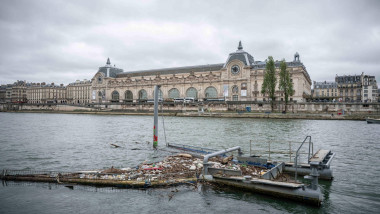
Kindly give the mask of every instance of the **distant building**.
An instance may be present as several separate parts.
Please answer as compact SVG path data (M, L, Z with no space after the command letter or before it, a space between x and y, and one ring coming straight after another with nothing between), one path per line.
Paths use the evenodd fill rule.
M374 76L365 75L363 73L360 75L349 76L343 75L345 76L335 76L335 80L338 85L339 95L339 101L348 102L372 102L376 101L377 94L378 94L377 90L378 88L377 83Z
M335 82L328 82L326 81L322 82L318 82L314 81L313 84L313 100L316 101L335 101L339 98L338 89L338 84Z
M339 101L348 102L361 102L362 100L362 76L360 75L349 76L343 75L345 76L338 76L338 74L335 78L336 83L338 84L339 92Z
M67 103L74 104L86 104L90 103L91 95L90 97L91 87L91 81L86 79L82 81L78 80L76 82L72 83L71 83L66 87L67 95Z
M27 93L28 103L39 104L60 103L65 103L66 101L66 89L63 84L57 85L53 83L49 84L48 85L44 82L40 83L30 83L28 84Z
M7 85L0 85L0 103L5 103L6 101L6 91Z
M28 85L27 85L26 81L22 81L18 80L18 81L12 84L7 84L5 87L5 102L12 103L26 103L27 101L27 97L26 90Z
M109 80L112 79L116 78L117 75L123 72L123 69L117 68L115 67L117 66L112 66L110 62L110 59L108 58L105 66L99 67L98 71L94 78L92 78L91 91L91 100L93 103L96 102L102 103L103 102L109 102L113 101L115 102L119 102L120 98L122 101L123 99L118 93L114 92L113 92L112 96L110 95L106 96L106 93L110 94L109 90L113 89L113 91L117 88L115 87L110 87Z
M110 102L144 102L153 98L154 85L162 85L158 95L165 100L172 100L178 98L190 97L199 101L212 100L247 101L268 101L268 95L260 93L264 77L266 61L255 61L252 55L244 51L240 41L238 48L235 52L229 54L225 63L180 67L135 71L123 72L123 70L111 65L109 58L105 67L100 67L98 71L92 79L92 93L91 102L95 103ZM306 98L311 96L311 85L312 83L306 68L300 60L300 55L296 53L293 61L286 62L291 75L291 79L295 93L289 99L296 101L306 101ZM278 90L278 85L276 88L276 99L281 100L284 96L283 92ZM275 65L278 72L280 62L276 61Z
M362 101L365 102L377 102L378 96L378 88L375 76L363 75L362 73L362 83L363 87L362 92Z

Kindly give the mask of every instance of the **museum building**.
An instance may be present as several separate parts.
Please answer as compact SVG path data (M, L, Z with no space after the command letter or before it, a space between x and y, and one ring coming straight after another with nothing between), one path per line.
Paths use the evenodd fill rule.
M171 101L177 98L193 98L199 101L267 101L269 96L261 93L261 88L263 83L266 63L266 61L255 61L252 55L244 51L241 42L239 42L238 49L234 52L229 54L225 63L180 67L125 72L121 69L111 65L109 58L106 65L100 68L91 81L91 103L122 102L146 102L153 99L154 89L154 85L161 85L159 93L160 98L166 101ZM294 91L294 95L289 98L292 101L304 102L311 94L311 80L306 68L300 60L300 55L296 53L293 61L286 62L289 70ZM283 92L279 90L277 84L276 100L283 100L284 96ZM280 61L276 61L277 79L279 71Z

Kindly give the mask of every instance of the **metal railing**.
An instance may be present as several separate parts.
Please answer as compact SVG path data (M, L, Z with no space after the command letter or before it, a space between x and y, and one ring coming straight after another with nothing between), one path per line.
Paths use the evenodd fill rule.
M309 154L309 152L305 151L297 150L292 150L292 148L299 148L300 144L303 144L303 142L297 141L277 141L271 140L263 142L254 142L250 139L250 149L249 147L250 152L249 152L251 157L254 150L255 155L263 156L267 156L270 161L272 160L273 154L278 155L282 155L276 157L276 161L280 160L281 158L284 162L287 158L288 155L288 159L290 163L293 161L293 157L295 157L298 151L298 154ZM253 151L253 146L255 147Z
M295 180L297 180L297 175L298 163L298 159L300 155L300 150L307 140L309 140L308 143L309 144L308 151L308 158L307 160L309 164L310 160L310 156L313 155L314 151L313 153L313 144L311 140L311 136L307 136L301 144L297 150L296 155L294 159L295 175Z

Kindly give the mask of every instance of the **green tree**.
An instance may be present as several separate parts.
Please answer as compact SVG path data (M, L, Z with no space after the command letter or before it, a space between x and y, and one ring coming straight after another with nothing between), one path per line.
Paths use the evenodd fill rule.
M271 110L273 111L274 108L275 92L277 82L275 66L275 63L272 56L269 56L267 62L266 61L266 66L263 84L262 86L261 93L265 95L266 94L268 95L271 100Z
M287 106L289 98L289 96L293 96L294 93L293 88L293 84L291 81L289 72L287 69L287 65L284 59L283 59L280 64L280 72L279 77L280 75L279 84L279 90L282 91L283 91L285 99L285 112L287 112Z

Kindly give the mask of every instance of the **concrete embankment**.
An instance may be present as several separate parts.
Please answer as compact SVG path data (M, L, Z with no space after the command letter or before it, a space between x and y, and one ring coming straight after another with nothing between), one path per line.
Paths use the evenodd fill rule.
M295 119L318 120L366 120L367 117L374 118L380 118L380 114L360 114L340 115L336 114L316 113L285 113L287 114L279 113L273 113L251 112L206 112L202 113L194 112L180 112L174 111L170 112L166 111L167 112L160 112L159 115L167 116L188 117L200 117L223 118L248 118L271 119ZM153 112L145 111L114 111L94 110L90 111L80 110L68 111L46 110L19 110L17 111L3 111L3 112L26 113L47 113L70 114L84 114L107 115L132 115L149 116L153 116Z
M194 117L209 117L232 118L262 118L285 119L342 120L364 120L369 117L372 118L380 118L380 103L293 103L288 105L288 113L282 114L285 109L283 104L277 103L272 111L270 103L254 102L213 102L211 103L190 103L192 104L164 103L160 104L159 109L160 115L169 116ZM20 104L6 103L0 105L0 111L11 112L27 112L50 113L88 114L117 115L153 115L154 107L152 103L96 103L84 105L64 104Z

